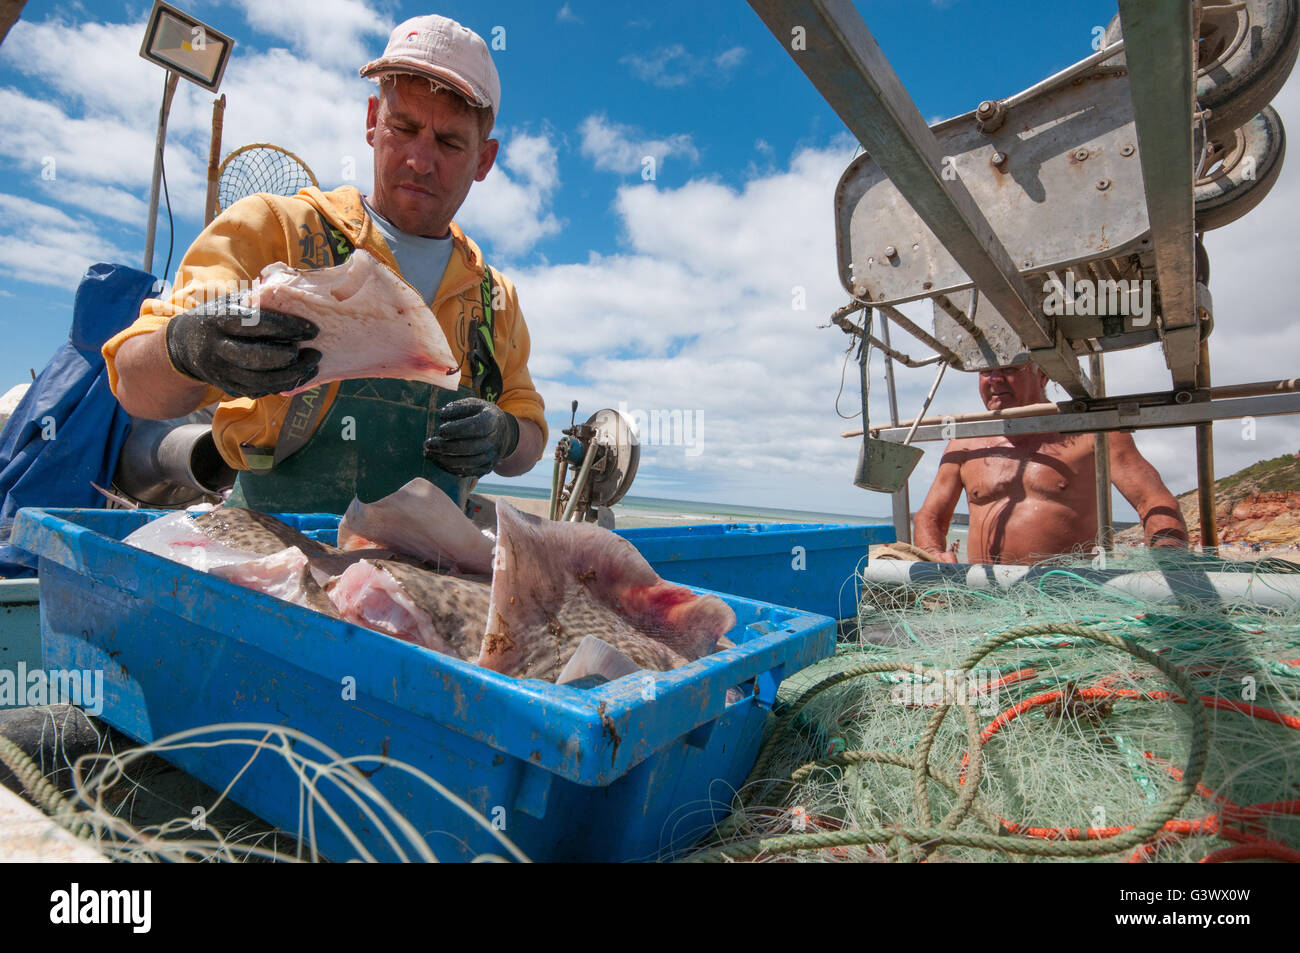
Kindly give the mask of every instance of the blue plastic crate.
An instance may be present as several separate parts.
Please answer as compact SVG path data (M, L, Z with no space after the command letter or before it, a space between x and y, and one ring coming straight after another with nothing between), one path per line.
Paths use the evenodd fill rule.
M673 582L723 592L840 619L856 616L858 598L855 576L859 563L866 559L869 546L896 541L893 525L738 523L615 530L634 544L661 577Z
M651 860L687 847L721 817L755 760L766 715L782 678L833 653L835 633L832 619L719 593L739 618L730 637L738 646L651 679L635 674L590 690L512 678L298 607L124 545L119 540L160 513L141 511L27 509L17 515L12 541L40 557L42 628L45 666L104 671L104 719L139 742L217 722L262 722L296 727L347 756L384 752L433 776L493 821L533 860ZM501 847L466 816L402 772L382 766L369 779L416 826L441 859L466 859ZM231 789L232 799L288 831L298 828L298 781L278 758L260 756ZM168 755L176 764L220 790L245 766L248 749L216 748ZM394 856L362 813L338 796L331 803L376 857ZM358 854L323 817L318 822L317 847L332 860L348 860ZM320 530L319 515L285 521ZM727 690L738 684L750 694L728 704ZM344 699L345 679L354 679L355 699Z
M26 672L42 668L41 642L39 618L39 580L34 578L0 579L0 670L17 674L24 665ZM27 700L16 693L11 701L0 696L0 710L18 707Z

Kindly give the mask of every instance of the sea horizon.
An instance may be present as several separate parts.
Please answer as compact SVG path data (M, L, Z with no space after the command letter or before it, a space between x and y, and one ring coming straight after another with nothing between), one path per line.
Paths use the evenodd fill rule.
M892 515L868 515L769 507L633 495L627 495L611 509L617 514L661 514L672 513L719 517L729 516L759 518L770 521L797 522L832 522L870 525L877 524L892 524ZM480 483L475 490L492 495L515 496L530 499L549 499L550 491L546 488Z
M758 522L819 523L893 526L892 514L870 515L769 507L633 495L628 495L612 508L616 519L627 518L629 525L681 525L694 515L710 522ZM545 500L550 496L548 488L479 483L476 490L489 495ZM947 537L948 544L959 543L958 558L964 558L969 530L969 513L954 513ZM1117 531L1138 524L1116 520L1113 525Z

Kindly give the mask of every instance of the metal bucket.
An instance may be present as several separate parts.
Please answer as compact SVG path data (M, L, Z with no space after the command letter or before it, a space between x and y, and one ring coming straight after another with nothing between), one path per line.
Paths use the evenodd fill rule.
M923 448L894 442L864 437L854 483L860 488L887 493L895 493L902 489L924 453Z

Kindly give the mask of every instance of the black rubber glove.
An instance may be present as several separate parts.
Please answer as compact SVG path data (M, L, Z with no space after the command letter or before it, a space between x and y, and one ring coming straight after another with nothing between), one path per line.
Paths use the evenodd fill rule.
M426 457L448 472L458 476L482 477L515 451L519 440L519 425L518 420L492 403L476 398L463 398L448 404L441 409L439 426L434 436L426 440L424 451Z
M318 332L316 325L301 317L264 309L255 310L242 303L240 296L233 294L212 300L199 307L173 317L166 326L166 342L169 359L176 370L201 382L218 387L228 395L254 398L294 390L315 376L321 355L317 349L299 348L298 342L314 338Z

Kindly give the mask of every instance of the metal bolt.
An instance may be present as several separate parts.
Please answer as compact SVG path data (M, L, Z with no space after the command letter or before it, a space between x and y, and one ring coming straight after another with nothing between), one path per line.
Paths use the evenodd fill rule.
M855 298L864 298L867 292L867 288L861 284L855 284L852 288L852 293Z
M1074 153L1074 158L1081 161L1086 160L1089 156L1089 152L1087 148L1079 148Z
M892 245L888 245L885 249L885 256L887 259L891 259L897 256L897 249Z
M1111 184L1111 180L1104 178L1097 180L1096 187L1099 191L1104 191L1109 188Z
M1178 391L1175 395L1175 401L1179 404L1189 404L1193 399L1193 395L1187 391Z
M980 103L977 108L977 115L981 117L986 117L994 112L996 108L996 102L989 100L985 100Z
M996 166L1001 166L1006 162L1007 156L1001 152L995 151L992 157L992 163Z
M1121 155L1126 157L1132 155L1135 150L1133 144L1126 143L1119 150Z
M1033 264L1032 260L1026 260L1022 262L1022 268L1030 268Z

